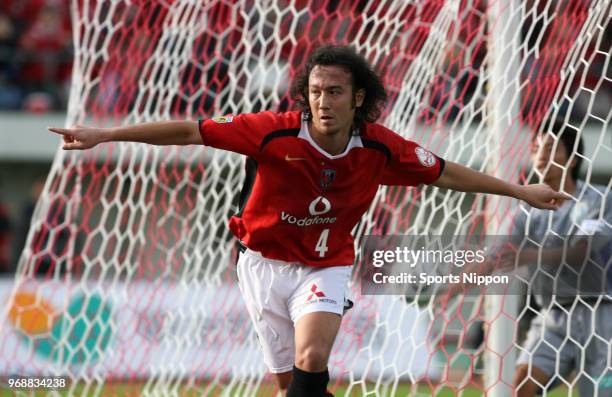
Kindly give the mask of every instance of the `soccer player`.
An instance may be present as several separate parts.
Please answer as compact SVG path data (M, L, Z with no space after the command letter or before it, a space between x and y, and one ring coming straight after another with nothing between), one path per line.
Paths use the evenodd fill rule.
M327 363L341 320L346 290L354 258L352 229L369 206L381 184L414 186L420 184L433 184L443 188L505 195L524 200L534 207L553 210L565 195L544 184L524 186L509 183L451 162L446 162L429 151L376 123L387 95L380 79L365 59L347 46L324 46L311 53L304 72L293 82L292 93L301 105L302 110L283 113L262 112L255 114L228 115L207 120L158 122L106 129L77 126L68 129L49 128L64 137L64 150L86 149L107 141L132 141L160 145L202 144L246 155L246 178L240 201L240 211L230 219L229 226L244 247L237 264L239 284L262 347L265 362L288 397L330 395L325 391L329 379Z
M531 322L526 341L520 352L514 384L518 397L534 396L540 388L551 388L555 374L569 383L567 377L574 369L579 377L578 384L581 396L612 396L612 369L610 365L610 343L612 336L612 272L609 267L612 250L612 195L606 193L606 187L592 184L588 185L577 179L583 151L583 144L576 131L557 122L550 127L548 132L538 137L532 151L533 165L543 181L554 189L570 193L575 199L562 201L559 209L553 212L532 208L518 211L512 222L512 240L519 246L524 240L528 242L520 252L521 264L541 263L530 276L530 290L541 310ZM583 277L595 277L601 289L588 291L580 290L576 280L577 272ZM563 254L563 238L569 238L572 247ZM595 236L589 248L581 235ZM592 266L584 269L582 261L589 256ZM529 242L535 242L539 246L530 246ZM575 266L579 267L570 271L569 265Z

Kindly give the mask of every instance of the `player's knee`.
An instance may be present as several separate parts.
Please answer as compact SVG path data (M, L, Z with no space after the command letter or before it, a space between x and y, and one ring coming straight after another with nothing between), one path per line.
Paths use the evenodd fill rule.
M517 366L514 378L514 385L516 386L524 380L528 375L528 365L526 364L522 364Z
M301 352L297 352L295 366L305 371L315 372L324 371L327 367L327 353L324 349L317 346L311 346L304 348Z
M274 376L275 382L278 388L282 390L286 390L291 382L292 378L292 372L290 371L291 372L278 373L274 374Z
M539 387L535 381L530 377L529 366L526 364L522 364L517 367L514 378L513 383L515 392L514 397L531 397L535 395Z

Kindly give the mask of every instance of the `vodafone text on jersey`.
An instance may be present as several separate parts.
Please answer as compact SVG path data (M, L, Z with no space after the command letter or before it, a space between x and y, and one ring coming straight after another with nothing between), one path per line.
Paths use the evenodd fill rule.
M313 225L327 224L331 224L336 221L336 217L325 217L319 216L328 213L331 209L331 203L325 197L319 196L310 203L309 208L310 217L299 218L282 211L281 214L281 219L289 224L296 225L301 227Z

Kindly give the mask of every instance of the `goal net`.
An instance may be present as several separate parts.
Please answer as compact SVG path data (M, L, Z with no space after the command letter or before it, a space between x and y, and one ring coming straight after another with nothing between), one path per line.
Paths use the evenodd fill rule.
M446 159L516 182L539 179L529 165L530 142L555 119L587 140L586 153L569 153L582 159L581 177L585 189L599 189L604 200L610 193L612 88L610 2L603 0L468 0L384 1L278 0L274 1L112 0L73 0L71 4L74 45L73 75L66 124L109 126L156 120L204 118L264 110L283 111L296 108L288 93L289 84L315 47L328 43L351 44L379 70L390 97L380 122ZM237 249L226 222L237 210L245 160L241 156L201 146L159 147L133 143L112 143L84 152L57 152L42 195L36 207L18 271L7 295L0 331L0 374L66 376L69 395L232 396L274 395L274 390L236 284L234 265ZM350 284L355 307L346 314L330 360L331 388L337 395L372 396L509 394L514 365L527 318L540 315L526 281L517 287L522 292L500 296L420 294L418 290L387 296L363 295L357 275ZM516 211L518 202L421 186L412 188L381 187L370 209L354 230L359 251L366 235L463 235L505 234L500 225ZM579 365L569 378L559 372L557 381L569 389L582 374Z

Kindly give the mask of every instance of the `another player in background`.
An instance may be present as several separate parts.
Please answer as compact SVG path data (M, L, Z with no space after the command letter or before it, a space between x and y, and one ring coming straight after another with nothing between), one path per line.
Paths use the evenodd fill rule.
M612 247L612 198L605 186L587 184L577 178L584 151L582 141L574 129L557 121L536 139L532 152L533 165L543 181L554 189L569 193L575 198L562 201L558 211L552 212L530 207L518 210L511 229L514 245L524 244L520 254L520 263L540 266L531 266L529 290L542 310L531 322L526 340L520 352L514 383L518 397L534 396L540 389L561 378L569 385L568 376L574 369L580 377L578 381L581 396L612 396L612 370L610 363L612 332L612 271L610 267L610 251ZM584 277L594 277L602 289L596 294L585 291ZM564 239L569 240L572 246L569 250L557 248L563 247ZM577 282L576 271L581 272L583 290ZM583 235L593 236L590 248L584 240ZM592 262L587 270L582 263L587 256ZM579 268L571 269L578 262Z
M288 397L314 397L330 395L326 390L329 379L327 365L332 346L340 326L347 286L355 256L351 230L368 208L380 184L413 186L424 183L461 191L499 194L521 199L538 208L555 210L558 200L568 197L544 184L524 186L509 183L454 163L445 161L413 142L407 140L375 122L379 117L387 95L380 79L365 59L347 46L326 46L316 50L310 57L303 73L294 80L292 92L302 106L300 111L281 113L264 112L256 114L231 115L198 122L176 121L150 123L106 129L75 126L69 129L53 128L49 130L63 135L65 150L86 149L107 141L133 141L159 145L202 144L247 155L247 175L240 199L240 211L230 219L230 228L244 246L237 268L240 287L263 349L265 362Z

